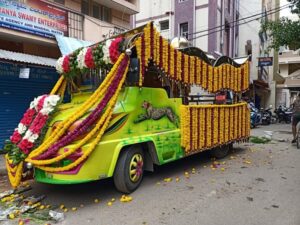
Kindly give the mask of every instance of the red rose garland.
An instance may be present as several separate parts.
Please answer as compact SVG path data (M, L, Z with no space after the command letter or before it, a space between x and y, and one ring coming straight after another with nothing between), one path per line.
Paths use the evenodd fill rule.
M110 58L113 64L114 63L117 61L117 60L120 54L119 49L119 45L123 40L123 38L119 37L115 39L114 39L111 44L109 48L109 52Z
M64 73L68 73L70 70L70 58L67 54L63 59L62 67L64 72Z
M23 116L23 117L18 125L18 128L16 128L13 134L10 138L10 139L13 144L17 144L22 138L22 134L24 134L28 127L32 122L37 112L41 109L40 104L41 101L44 101L44 97L38 97L33 101L31 102L29 110L28 108Z
M22 136L16 129L13 134L10 138L11 142L15 144L19 142L22 138Z
M25 113L23 117L20 122L21 123L27 126L30 125L31 121L32 123L33 116L34 116L36 111L34 109L30 109L30 107Z
M28 154L33 147L35 142L38 138L43 128L46 124L49 117L48 115L52 112L54 108L58 103L59 97L55 95L44 95L37 98L32 102L31 101L30 107L26 112L20 122L18 126L15 130L13 134L10 138L11 142L17 146L23 153Z
M18 145L18 146L22 151L23 153L28 154L29 154L30 149L33 147L33 143L26 139L23 139Z
M95 63L93 57L93 52L91 47L89 47L86 52L84 61L87 67L91 69L95 68Z

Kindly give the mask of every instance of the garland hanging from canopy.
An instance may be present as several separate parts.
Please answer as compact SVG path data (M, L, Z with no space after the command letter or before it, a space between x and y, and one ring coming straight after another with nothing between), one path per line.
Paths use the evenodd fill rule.
M247 90L249 85L249 64L246 62L239 66L228 64L223 64L216 67L209 64L204 60L196 56L190 56L181 52L180 50L176 49L169 44L167 39L163 38L153 25L153 23L148 23L145 27L140 37L135 40L135 44L137 51L137 55L140 62L140 73L139 86L142 86L145 74L150 61L153 61L155 65L171 79L189 85L197 85L210 92L213 93L223 90L231 90L235 92L243 92Z

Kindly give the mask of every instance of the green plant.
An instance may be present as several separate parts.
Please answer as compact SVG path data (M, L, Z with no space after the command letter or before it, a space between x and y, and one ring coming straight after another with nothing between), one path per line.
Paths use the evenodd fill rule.
M262 32L267 32L269 37L270 37L270 41L269 50L272 48L276 50L277 50L282 46L289 46L290 49L295 49L293 50L300 48L300 20L294 21L291 20L286 17L283 17L278 20L274 21L266 21L262 23ZM298 15L299 18L300 14L300 0L289 0L287 1L291 3L290 9L291 7L291 12Z
M250 142L258 144L265 144L271 141L271 139L264 137L251 136L250 138Z

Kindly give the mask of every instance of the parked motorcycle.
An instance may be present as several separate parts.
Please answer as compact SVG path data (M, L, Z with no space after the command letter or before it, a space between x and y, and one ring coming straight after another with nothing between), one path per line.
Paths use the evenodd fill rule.
M274 112L277 116L278 117L278 121L279 123L283 122L287 123L291 123L292 111L292 109L291 108L287 108L283 106L279 106Z
M250 120L251 128L253 128L260 124L261 124L261 122L262 116L260 111L256 108L255 107L253 103L249 103L250 111Z
M272 110L272 105L269 106L269 107L262 112L262 124L265 125L270 125L272 122L272 124L277 123L278 119L278 118L276 114L274 115L271 110Z
M270 125L271 123L272 114L271 112L271 108L268 108L262 111L262 119L261 121L263 125Z

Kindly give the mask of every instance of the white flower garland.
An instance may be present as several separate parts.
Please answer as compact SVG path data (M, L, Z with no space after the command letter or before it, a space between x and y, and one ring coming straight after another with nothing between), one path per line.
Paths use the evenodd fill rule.
M63 69L62 64L63 66L64 57L66 56L63 56L59 58L56 63L56 69L59 74L62 74L64 72Z
M112 40L107 40L104 45L102 49L103 51L103 61L107 64L112 63L110 59L109 48L112 42Z
M87 48L83 48L79 53L77 57L78 67L80 69L87 68L87 65L85 63L85 57L87 50Z
M57 104L60 99L61 98L57 95L51 95L49 96L44 100L43 109L41 109L40 113L44 114L42 115L47 115L51 113L54 109L54 108Z
M43 97L41 96L38 97L33 99L35 100L31 101L30 105L30 109L35 109L37 112L37 107L39 100ZM22 123L19 123L17 128L14 129L17 130L19 134L21 134L25 133L26 129L27 131L27 126Z
M58 103L60 99L61 98L57 95L49 95L44 99L43 108L38 112L40 113L47 116L52 112ZM27 139L30 142L34 144L37 139L38 139L39 135L40 134L34 133L32 132L30 128L32 128L29 126L28 128L22 124L20 123L19 125L23 132L23 133L26 131L26 132L23 138L21 139L23 140ZM39 100L44 96L39 96L39 97L34 99L35 102L36 100L36 107ZM19 132L19 128L18 126L18 130ZM21 132L18 133L22 134ZM27 131L26 130L27 129Z

